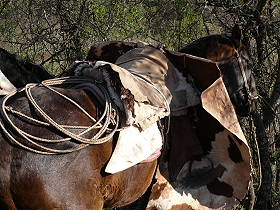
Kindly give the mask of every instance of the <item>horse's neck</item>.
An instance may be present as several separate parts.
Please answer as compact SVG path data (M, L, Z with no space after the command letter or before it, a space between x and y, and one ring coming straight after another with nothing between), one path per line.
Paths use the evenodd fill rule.
M234 48L230 44L230 39L226 39L229 43L225 43L225 39L222 35L211 35L207 37L204 37L198 40L191 43L185 47L178 51L182 52L196 56L208 59L213 61L217 61L225 59L229 57L233 54Z

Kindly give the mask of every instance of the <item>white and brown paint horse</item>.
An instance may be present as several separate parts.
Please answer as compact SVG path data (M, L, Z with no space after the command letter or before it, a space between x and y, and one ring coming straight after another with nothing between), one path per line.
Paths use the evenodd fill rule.
M247 145L230 132L217 120L199 105L189 109L189 113L185 116L175 116L171 117L171 125L168 137L168 149L166 149L161 157L156 182L153 186L152 193L148 192L136 203L123 209L145 209L148 203L147 209L155 210L158 209L221 209L230 209L240 200L246 195L248 186L250 173L249 152ZM179 51L210 59L218 64L231 100L237 113L241 116L246 116L255 109L255 105L257 93L253 76L251 71L248 67L249 58L246 50L242 44L239 30L235 28L231 35L213 35L199 39ZM201 79L195 78L197 85L201 91L211 83L211 79L214 73L206 70L200 71ZM177 64L181 62L176 58L173 62ZM198 167L196 171L193 163L197 164ZM228 115L227 110L224 110L223 114ZM213 101L212 106L218 105ZM212 100L219 100L217 96ZM180 69L184 73L185 69Z
M126 208L130 209L145 209L148 202L148 209L205 209L222 208L229 209L246 195L250 177L250 158L249 151L246 141L242 141L218 120L206 111L203 106L199 105L188 109L188 114L184 116L171 116L170 131L168 137L168 147L164 150L160 160L159 169L157 173L157 180L152 189L152 194L141 198L140 205L133 205ZM231 100L237 113L241 116L249 115L253 110L257 94L254 79L251 71L248 67L249 58L246 49L242 44L240 31L235 28L231 35L213 35L200 39L183 49L181 51L203 56L214 61L219 65L221 72L208 68L194 68L195 62L189 62L187 68L184 63L188 59L184 55L166 52L167 56L178 69L186 76L191 74L197 87L202 91L209 87L221 74ZM103 60L113 62L128 50L138 47L139 43L113 42L92 46L88 56L87 60ZM235 114L233 110L218 103L220 96L214 95L212 106L220 105L224 115Z

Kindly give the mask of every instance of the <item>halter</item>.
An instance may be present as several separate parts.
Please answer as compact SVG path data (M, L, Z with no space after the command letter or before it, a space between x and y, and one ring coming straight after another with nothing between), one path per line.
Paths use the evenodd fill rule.
M241 57L243 57L239 54L238 50L234 49L234 54L229 57L225 59L218 61L217 61L214 63L221 64L225 64L232 60L232 59L234 56L237 60L238 65L241 72L242 77L244 82L245 89L248 96L249 105L251 105L253 100L255 100L259 97L257 96L253 96L251 92L248 83L248 79L247 81L246 75L243 64L242 63ZM241 89L236 90L238 91Z

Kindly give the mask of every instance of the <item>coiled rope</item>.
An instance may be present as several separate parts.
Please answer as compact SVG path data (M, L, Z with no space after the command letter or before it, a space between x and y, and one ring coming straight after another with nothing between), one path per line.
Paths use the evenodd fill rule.
M9 125L16 132L32 146L28 146L18 141L6 128L0 119L0 126L8 138L14 143L27 150L35 153L48 155L66 153L77 151L93 144L100 144L110 140L118 129L119 121L119 117L117 109L114 109L109 95L106 89L100 84L96 83L91 79L87 77L65 77L61 78L57 78L43 81L41 84L27 84L26 87L18 91L14 91L4 97L2 101L1 110L1 114L3 118ZM39 86L44 87L59 95L74 105L94 122L92 126L79 126L63 125L59 124L45 112L41 108L37 103L31 92L32 89ZM104 112L98 120L92 116L83 108L73 100L53 88L52 86L66 85L64 84L76 85L72 87L76 89L88 90L100 100L104 103ZM14 124L6 112L9 112L18 115L40 125L51 126L55 128L67 136L67 138L57 139L46 139L31 135L22 130ZM44 121L37 120L13 109L13 108L6 105L7 101L18 92L22 92L25 92L26 96L32 105L41 116ZM39 144L42 143L57 143L70 141L74 139L81 144L71 149L55 149ZM92 138L84 138L83 135L94 129L98 129L98 131ZM65 128L80 129L86 129L78 134L73 133ZM108 127L113 124L113 129Z

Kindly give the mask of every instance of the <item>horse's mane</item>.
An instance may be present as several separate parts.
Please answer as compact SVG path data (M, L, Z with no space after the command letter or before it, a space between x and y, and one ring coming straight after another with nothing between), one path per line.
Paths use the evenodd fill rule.
M200 57L206 58L209 53L207 52L214 49L217 48L217 45L220 44L229 46L233 48L237 48L238 46L235 45L235 42L230 35L226 34L213 34L215 35L211 35L204 37L198 39L185 46L181 49L178 51L182 52ZM200 50L203 49L205 50Z

